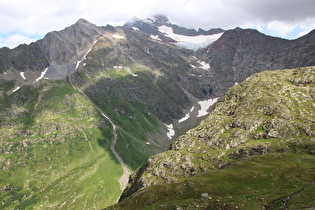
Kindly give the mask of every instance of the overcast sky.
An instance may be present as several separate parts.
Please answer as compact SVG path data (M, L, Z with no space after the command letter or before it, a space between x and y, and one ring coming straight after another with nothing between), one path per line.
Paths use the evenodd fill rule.
M166 15L173 23L189 28L202 28L207 30L211 28L219 27L225 29L231 29L238 26L244 28L254 28L266 34L285 38L289 39L293 39L305 34L315 28L315 0L0 0L0 47L7 46L11 48L15 47L19 44L32 42L42 38L47 33L54 30L60 30L76 22L79 18L83 18L99 26L105 26L106 24L117 25L121 25L135 17L143 19L158 14Z

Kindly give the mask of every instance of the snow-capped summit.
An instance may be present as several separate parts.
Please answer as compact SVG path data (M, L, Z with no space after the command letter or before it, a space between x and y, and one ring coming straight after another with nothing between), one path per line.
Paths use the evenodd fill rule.
M165 16L161 15L157 15L152 18L148 18L144 20L139 20L141 19L136 18L132 21L125 24L124 27L132 29L149 35L153 39L170 43L189 49L196 50L203 47L207 46L216 40L221 36L224 31L223 29L211 29L207 31L200 29L198 31L194 29L189 29L172 24L169 19Z

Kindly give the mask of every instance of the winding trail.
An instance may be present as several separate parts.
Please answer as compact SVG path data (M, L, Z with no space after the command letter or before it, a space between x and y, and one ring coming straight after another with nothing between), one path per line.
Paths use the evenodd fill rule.
M107 115L81 90L78 86L73 83L72 79L72 75L73 74L69 75L69 82L72 87L76 90L86 99L100 112L102 116L108 120L112 126L113 130L114 137L111 145L110 148L112 152L120 164L124 172L120 179L119 180L121 190L123 191L126 187L128 183L131 172L127 166L124 162L121 156L116 152L115 147L116 143L118 138L117 129L118 128L111 118Z

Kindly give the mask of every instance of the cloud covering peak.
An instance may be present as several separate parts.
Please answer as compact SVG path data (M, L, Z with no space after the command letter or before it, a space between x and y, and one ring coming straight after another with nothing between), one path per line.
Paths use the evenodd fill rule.
M69 0L65 1L57 0L31 0L27 1L19 0L0 0L0 46L6 46L13 47L20 43L32 41L41 38L47 33L54 30L60 30L74 23L81 18L86 19L97 25L102 26L107 24L116 25L122 25L134 17L138 17L142 19L158 14L162 14L168 17L172 23L189 28L200 28L207 29L219 27L225 29L235 28L237 26L245 28L255 28L266 34L288 38L296 38L300 35L304 34L315 28L315 8L313 0L258 0L254 1L250 0L142 0L135 0L131 1L125 0Z

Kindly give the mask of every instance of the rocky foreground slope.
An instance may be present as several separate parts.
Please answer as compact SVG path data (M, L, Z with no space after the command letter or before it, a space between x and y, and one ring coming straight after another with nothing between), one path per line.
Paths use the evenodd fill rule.
M225 209L273 209L281 207L292 209L314 207L315 185L315 172L314 168L315 158L315 66L303 68L267 71L253 75L244 82L233 87L222 97L208 117L197 127L189 131L184 135L174 140L169 151L152 156L132 177L130 185L121 198L122 202L110 209L127 209L151 208L168 209L172 208L183 209L206 209L210 208Z

